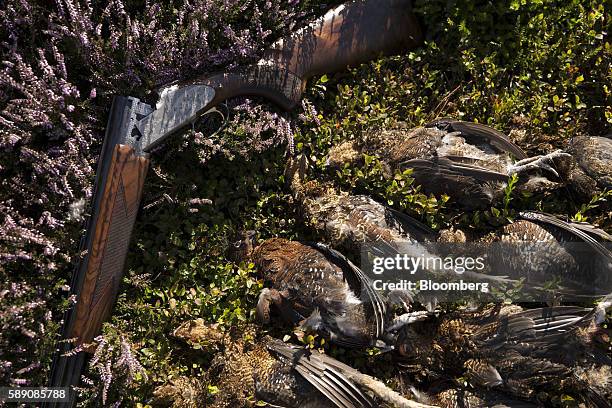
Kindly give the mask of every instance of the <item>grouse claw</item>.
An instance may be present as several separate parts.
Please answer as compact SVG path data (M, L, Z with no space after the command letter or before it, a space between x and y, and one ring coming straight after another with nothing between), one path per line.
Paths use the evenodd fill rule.
M388 331L392 332L397 330L406 325L425 320L430 316L431 316L431 312L427 311L414 311L416 312L406 313L396 317L392 322L388 330Z
M553 168L554 164L554 159L565 158L571 158L571 155L560 150L558 150L546 155L533 157L521 160L510 166L509 170L509 174L517 174L519 175L534 170L544 170L552 173L555 177L559 177L558 172Z

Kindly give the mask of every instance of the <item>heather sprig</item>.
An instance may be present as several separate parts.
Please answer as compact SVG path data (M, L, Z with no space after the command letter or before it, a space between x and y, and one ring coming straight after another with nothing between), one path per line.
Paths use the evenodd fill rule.
M7 282L1 282L0 288L0 383L8 385L37 385L39 378L35 372L40 369L41 364L39 358L49 346L49 342L46 336L46 331L52 323L52 313L47 310L49 306L43 296L36 296L36 292L33 287L25 283ZM16 343L15 339L23 339Z
M107 334L98 336L94 339L95 351L89 363L89 373L93 373L97 377L95 381L87 377L83 382L89 386L79 389L88 399L95 401L99 398L103 405L110 404L109 397L111 385L114 392L112 396L113 404L120 404L129 393L132 386L137 379L147 381L147 373L135 355L133 347L124 335L109 329Z
M130 3L119 0L111 0L99 10L94 10L89 3L70 0L57 0L57 12L51 15L49 34L56 38L71 39L89 74L88 80L101 84L110 90L131 90L164 84L178 79L191 78L195 75L220 69L227 69L255 58L265 45L279 32L292 29L304 14L299 6L278 0L261 3L236 0L198 0L167 6L162 3L147 1L143 9L136 12Z

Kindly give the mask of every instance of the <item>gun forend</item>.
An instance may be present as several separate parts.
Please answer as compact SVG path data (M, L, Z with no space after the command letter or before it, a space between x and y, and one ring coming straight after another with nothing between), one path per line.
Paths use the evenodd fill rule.
M92 237L86 260L83 264L83 280L75 308L74 321L68 337L77 339L78 344L90 342L99 331L103 322L108 316L118 289L134 223L140 202L143 185L149 161L145 156L136 156L134 148L128 145L118 144L113 147L107 178L103 186L101 206L97 209L97 220L92 231Z

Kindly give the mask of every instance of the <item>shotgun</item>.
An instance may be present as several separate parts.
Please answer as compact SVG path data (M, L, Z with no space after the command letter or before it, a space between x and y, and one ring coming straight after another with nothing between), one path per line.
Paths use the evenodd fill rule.
M265 51L262 59L249 66L167 87L159 92L159 100L154 108L134 97L114 96L97 171L91 213L86 234L81 241L81 251L85 252L72 278L71 293L76 296L76 303L66 312L62 333L63 339L75 339L73 343L65 341L60 343L53 362L50 385L54 387L70 387L78 385L88 351L86 347L100 331L103 323L110 315L121 281L131 234L141 200L143 186L150 159L149 152L169 137L185 129L198 118L229 98L240 96L259 96L267 98L284 110L292 110L300 100L307 79L315 75L335 72L367 61L377 56L392 54L418 46L422 40L418 22L412 13L410 0L364 0L340 5L305 27L275 42ZM69 402L46 404L52 407L71 407L77 402L71 387ZM84 351L75 352L74 346L85 347Z

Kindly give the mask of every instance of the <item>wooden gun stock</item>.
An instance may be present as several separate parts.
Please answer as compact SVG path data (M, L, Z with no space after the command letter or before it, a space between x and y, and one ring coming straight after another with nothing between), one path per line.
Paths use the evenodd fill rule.
M72 328L68 337L77 339L77 344L90 343L99 332L102 324L109 315L119 286L122 274L115 273L123 270L132 231L139 206L146 172L148 167L149 159L145 157L136 155L133 147L126 145L116 144L111 151L110 164L101 195L100 207L96 209L96 221L91 230L91 243L88 248L89 252L81 270L84 278L77 300Z
M139 103L134 98L116 97L113 103L103 150L99 160L92 212L85 237L80 248L87 253L76 268L71 287L72 294L76 296L76 304L67 313L64 320L63 335L65 339L74 339L75 342L62 344L53 364L51 386L66 387L78 384L85 357L83 352L72 355L63 355L75 346L87 346L99 333L102 325L110 315L123 274L124 266L131 235L141 199L142 191L149 160L145 154L139 153L129 144L130 140L129 130L134 110L133 104Z
M196 79L182 84L170 86L161 90L156 111L136 125L143 137L143 151L149 151L160 143L168 136L179 131L194 121L199 116L229 98L240 96L260 96L270 100L286 110L290 110L299 103L308 78L317 74L334 72L350 66L365 62L378 55L386 55L417 47L422 41L419 25L411 10L411 0L366 0L351 2L333 9L309 25L274 43L257 63L228 72Z
M422 35L417 21L412 11L411 0L370 0L351 2L332 9L321 18L288 37L275 42L265 53L264 60L270 60L276 65L288 70L304 80L316 75L338 71L370 60L380 55L388 55L414 48L422 42Z
M212 102L211 106L231 97L247 95L261 96L271 100L286 110L290 110L299 102L307 79L315 75L335 72L367 61L379 55L388 55L417 47L422 41L422 34L415 16L412 12L411 0L368 0L351 2L333 9L317 20L287 37L279 40L266 50L263 58L254 65L229 73L221 74L190 82L211 86L215 91L215 97Z

